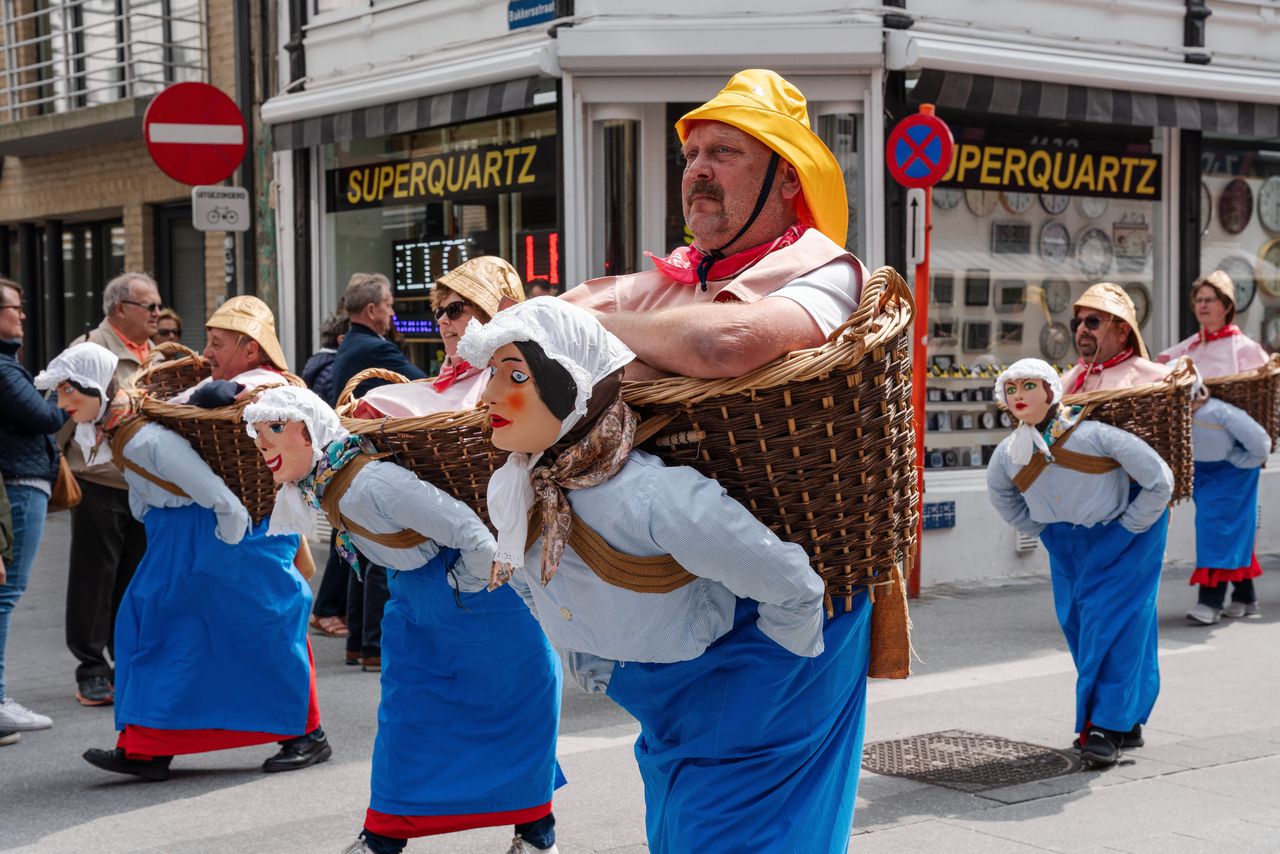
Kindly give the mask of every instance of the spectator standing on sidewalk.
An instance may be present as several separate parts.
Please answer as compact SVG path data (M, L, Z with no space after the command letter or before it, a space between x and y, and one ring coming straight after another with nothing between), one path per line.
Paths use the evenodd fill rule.
M156 323L156 329L152 336L153 344L170 343L180 343L182 332L182 319L178 313L171 308L163 308L158 315Z
M127 486L121 473L112 462L86 460L78 444L71 440L75 425L69 421L58 434L59 444L84 494L80 504L71 509L71 537L66 600L65 632L67 647L79 662L75 672L77 701L86 706L108 705L114 701L114 672L106 654L114 661L114 629L116 616L123 594L146 550L145 528L130 512ZM87 340L105 348L118 357L115 379L120 389L130 389L148 354L163 310L156 282L145 273L125 272L111 280L103 291L104 318L98 327L72 342L72 346Z
M11 509L13 528L13 560L5 562L5 581L0 586L0 738L14 732L50 728L52 721L46 716L35 713L8 697L4 676L4 656L11 614L26 587L43 531L48 502L58 472L59 455L53 434L62 426L64 418L53 402L46 401L34 387L32 374L16 359L22 345L24 312L20 285L0 278L0 399L5 403L0 409L0 474Z
M7 567L13 562L13 529L11 508L4 486L3 477L0 475L0 588L5 584L7 576ZM6 746L17 742L20 738L19 733L12 731L0 731L0 746Z
M426 374L407 359L402 351L386 337L392 327L393 301L389 280L381 273L356 273L351 277L343 298L343 304L350 322L350 327L338 348L333 363L333 395L340 395L350 380L361 371L374 367L395 371L411 379L426 379ZM348 635L346 661L350 665L359 664L365 671L379 671L381 666L381 622L388 595L385 567L379 566L359 554L360 565L364 568L362 578L350 573L347 600ZM385 382L371 378L361 383L354 392L356 398Z
M320 328L320 348L308 358L300 375L309 389L326 401L332 408L336 403L336 398L340 389L333 389L333 366L337 351L350 325L348 318L342 314L333 314L323 321Z

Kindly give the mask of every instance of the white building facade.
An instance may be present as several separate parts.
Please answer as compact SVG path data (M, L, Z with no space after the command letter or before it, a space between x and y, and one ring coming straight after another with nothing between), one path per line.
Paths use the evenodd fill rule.
M923 584L1046 572L1044 550L1020 545L985 500L984 463L1005 428L986 392L996 367L1030 354L1067 364L1075 355L1061 340L1072 302L1092 281L1119 281L1139 303L1143 336L1156 351L1188 333L1187 284L1220 265L1242 285L1240 324L1248 334L1280 350L1280 6L1271 0L1198 3L1191 0L1124 0L850 3L701 2L592 0L297 0L281 6L281 79L294 81L261 109L275 144L281 317L297 318L284 332L295 357L305 356L352 272L385 272L395 285L397 323L414 359L429 369L440 356L427 300L431 283L452 266L480 253L506 256L525 278L544 278L563 288L594 276L642 269L645 249L659 255L686 239L680 212L675 119L745 67L772 67L808 97L811 121L844 167L851 215L847 246L871 266L904 266L903 192L884 174L884 140L892 125L927 99L954 129L960 156L934 196L925 502L943 526L923 534ZM1171 536L1170 559L1193 558L1190 507L1178 507ZM1279 459L1263 475L1263 506L1280 507ZM1280 529L1264 524L1258 550L1280 549Z

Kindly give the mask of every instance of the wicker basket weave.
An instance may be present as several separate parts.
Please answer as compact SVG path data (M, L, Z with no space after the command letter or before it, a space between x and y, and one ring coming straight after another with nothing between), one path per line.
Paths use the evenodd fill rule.
M1272 441L1272 449L1276 451L1280 438L1280 354L1273 354L1267 363L1252 371L1206 379L1205 384L1213 396L1242 409L1268 431Z
M1123 389L1107 390L1064 395L1063 402L1068 405L1081 404L1086 406L1085 417L1121 428L1141 438L1157 451L1170 467L1174 477L1173 503L1191 498L1194 478L1194 461L1192 447L1192 389L1197 377L1188 359L1183 358L1176 363L1173 370L1164 380Z
M209 367L199 354L179 343L165 342L152 348L134 381L135 387L158 399L170 398L195 385L210 375Z
M188 351L190 355L172 361L158 362L138 376L138 389L144 392L134 404L141 417L165 427L182 436L240 500L256 524L271 514L276 488L273 479L252 439L247 435L241 414L252 398L245 398L229 406L212 409L169 403L163 400L189 388L209 374L209 368L198 354ZM286 372L281 379L291 385L304 386L303 380Z
M859 307L822 347L794 353L740 377L718 380L680 378L624 383L623 396L643 417L644 447L674 465L689 465L714 478L781 537L804 547L827 586L828 606L834 596L849 600L860 585L887 584L894 566L914 554L918 507L908 349L913 304L910 291L897 273L886 266L866 281ZM489 445L481 409L409 418L343 419L350 432L367 436L379 450L394 452L400 464L484 514L488 477L507 455ZM399 375L369 371L352 379L339 402L339 413L351 412L350 390L371 376L403 382Z

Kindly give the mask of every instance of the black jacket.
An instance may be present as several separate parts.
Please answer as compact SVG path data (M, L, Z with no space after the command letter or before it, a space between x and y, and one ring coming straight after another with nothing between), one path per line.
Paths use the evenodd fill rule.
M300 376L309 389L332 405L336 393L331 391L333 371L333 365L336 354L336 350L329 348L323 348L310 356L304 366Z
M334 361L330 404L336 406L336 400L352 377L363 370L374 367L382 368L398 372L412 380L426 378L425 372L409 362L401 350L365 325L353 322L338 348ZM357 386L355 397L360 397L371 389L386 384L383 380L370 379Z
M65 416L52 401L46 400L34 387L32 374L16 358L22 342L15 340L0 340L0 423L0 473L8 481L24 478L38 478L56 481L60 454L53 436L65 422Z

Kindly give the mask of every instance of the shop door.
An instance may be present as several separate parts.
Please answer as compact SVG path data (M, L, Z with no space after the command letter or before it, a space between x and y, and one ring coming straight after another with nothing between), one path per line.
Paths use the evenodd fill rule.
M198 352L205 346L203 326L206 315L205 258L205 236L194 228L190 204L157 207L155 219L157 260L156 278L162 301L182 317L182 343Z
M102 296L106 283L123 271L125 238L123 222L117 221L64 225L62 232L62 257L63 263L62 286L62 342L69 342L99 324L103 318Z

